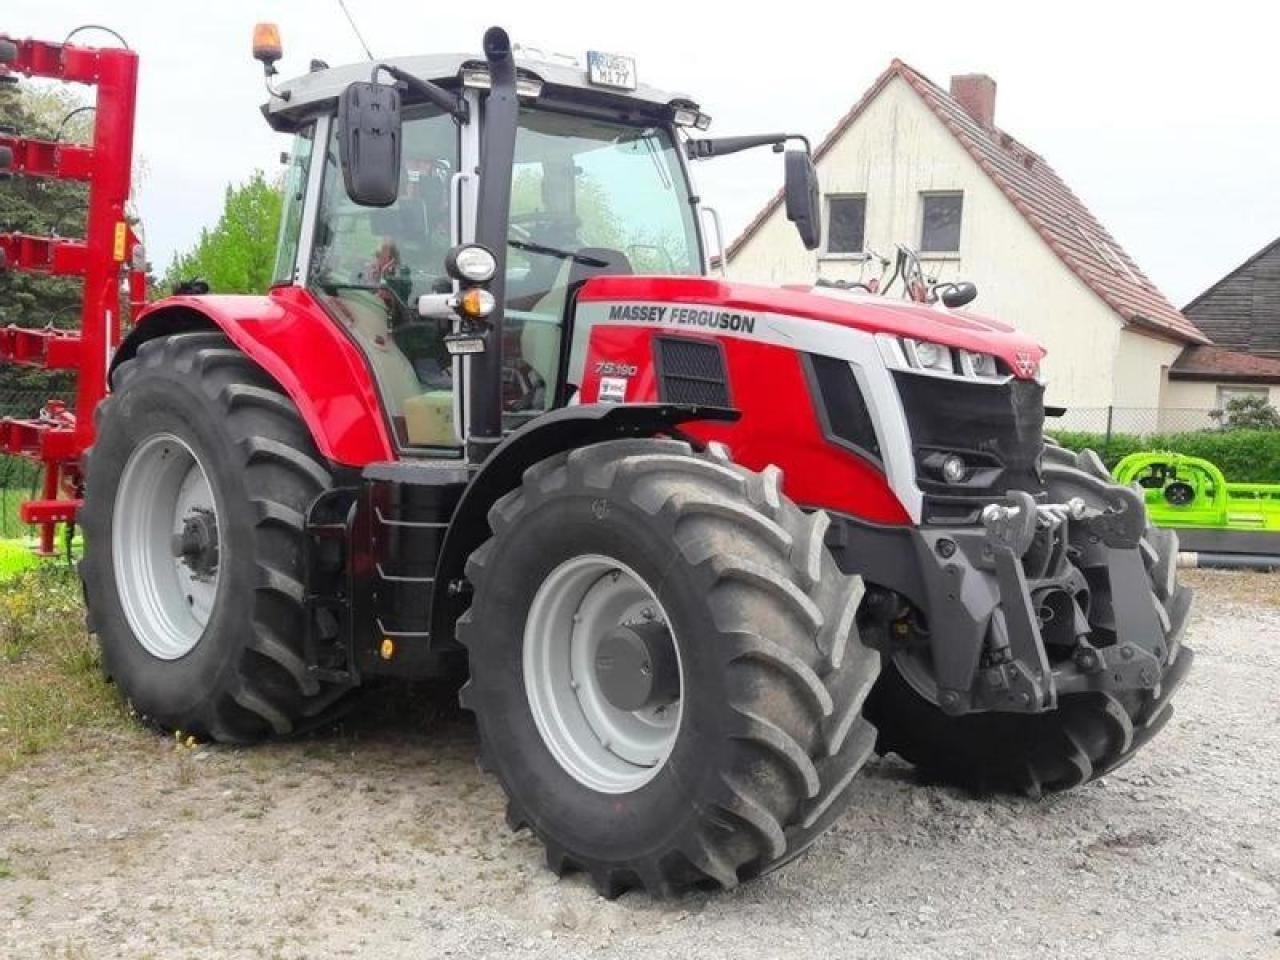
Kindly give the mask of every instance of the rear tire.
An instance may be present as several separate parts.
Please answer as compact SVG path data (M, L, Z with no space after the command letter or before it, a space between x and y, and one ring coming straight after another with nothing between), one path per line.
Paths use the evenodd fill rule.
M477 715L483 765L497 775L509 798L508 823L529 828L543 841L552 871L585 870L602 896L613 897L634 886L663 897L694 886L728 887L781 865L804 850L847 805L849 784L871 751L875 734L860 711L879 670L879 654L861 644L855 619L863 591L860 579L840 574L824 544L826 515L806 515L781 495L776 468L756 475L732 464L720 447L702 456L674 439L604 442L550 458L527 471L521 486L497 502L489 514L494 536L473 554L466 572L476 592L457 634L470 653L471 676L461 702ZM574 750L573 740L540 732L549 722L535 704L548 684L524 662L547 588L589 563L617 565L617 574L598 567L599 583L629 577L653 598L675 644L680 676L675 732L659 754L632 769L595 751L595 767L557 759ZM580 579L577 625L597 587ZM565 696L567 726L581 719L572 696ZM595 783L595 768L617 777Z
M890 659L867 704L867 715L878 728L877 754L895 753L918 768L924 779L956 785L979 793L1008 792L1034 796L1074 788L1120 767L1157 734L1172 715L1171 699L1190 669L1195 652L1177 642L1191 604L1190 590L1176 583L1177 537L1173 532L1149 527L1140 548L1150 577L1151 601L1158 607L1165 630L1167 655L1159 687L1149 691L1074 694L1061 697L1056 710L1041 714L985 713L951 717L915 691ZM1103 464L1091 450L1076 454L1056 446L1045 447L1046 472L1051 498L1058 502L1077 495L1089 498L1090 485L1080 481L1079 472L1111 483ZM1110 597L1094 592L1092 617L1111 607Z
M332 485L332 478L293 405L273 381L218 332L177 334L148 341L114 375L114 391L99 408L98 437L88 459L86 495L82 516L86 546L81 571L91 624L101 644L105 669L141 718L160 727L222 742L248 742L295 732L303 723L314 722L342 695L344 689L321 683L308 673L302 654L304 513L314 498ZM139 486L133 479L176 457L195 463L184 489L204 483L204 537L217 545L203 562L214 565L195 584L171 553L165 566L161 541L183 525L166 513L165 476ZM187 606L200 615L186 619L173 603L175 592L188 589ZM139 498L136 492L151 489L156 495Z

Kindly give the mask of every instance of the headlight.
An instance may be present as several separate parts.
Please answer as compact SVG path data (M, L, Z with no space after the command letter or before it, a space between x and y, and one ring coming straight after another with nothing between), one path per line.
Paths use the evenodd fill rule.
M446 257L445 266L448 274L458 280L473 283L485 283L494 276L497 267L495 255L485 247L477 244L465 244L453 248Z
M914 361L914 365L921 368L951 374L956 372L953 360L951 348L927 341L920 341L906 340L909 355Z
M876 341L881 356L889 369L946 376L963 380L975 380L998 384L1010 378L1009 366L995 355L980 351L975 351L931 341L882 333L877 335Z
M943 478L948 484L955 485L964 480L968 472L966 463L960 456L952 454L946 457L942 462L941 471Z
M961 350L962 366L964 372L980 378L995 378L1000 376L998 365L995 357L990 354L973 352Z

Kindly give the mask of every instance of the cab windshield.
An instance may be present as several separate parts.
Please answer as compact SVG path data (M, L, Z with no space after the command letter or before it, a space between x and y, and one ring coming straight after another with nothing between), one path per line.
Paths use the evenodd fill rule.
M553 401L567 301L585 279L602 274L700 274L701 258L688 186L669 130L545 110L522 109L515 144L507 271L506 352L508 376L504 398L508 413L541 412ZM585 341L585 330L575 332L575 342Z
M548 409L555 399L568 302L585 279L602 274L700 274L701 254L687 182L669 130L550 111L522 109L516 138L507 255L503 405L509 427ZM452 177L460 170L458 130L452 118L430 107L406 112L402 133L403 161L399 199L388 209L359 206L347 196L339 163L336 130L327 143L308 284L368 357L400 446L432 448L457 446L459 431L454 423L454 367L443 343L450 322L420 318L415 305L421 295L450 289L443 263L452 241Z

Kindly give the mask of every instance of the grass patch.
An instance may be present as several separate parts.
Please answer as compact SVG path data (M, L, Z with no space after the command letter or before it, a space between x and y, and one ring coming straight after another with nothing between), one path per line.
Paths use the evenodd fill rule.
M19 574L36 566L38 562L30 547L26 542L19 540L0 540L0 583L13 579Z
M79 582L74 573L62 565L44 564L0 584L0 773L13 769L32 756L54 749L76 733L119 729L129 720L114 690L102 674L97 644L86 634Z

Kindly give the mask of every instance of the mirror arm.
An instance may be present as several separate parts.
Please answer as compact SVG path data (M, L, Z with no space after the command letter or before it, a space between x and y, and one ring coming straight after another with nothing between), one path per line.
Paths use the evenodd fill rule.
M731 154L761 146L771 146L776 152L780 152L788 141L797 140L802 143L806 152L812 155L810 141L803 135L797 134L778 133L768 134L699 139L688 139L685 144L687 156L691 159L700 159Z
M371 79L376 83L378 74L384 71L410 90L422 96L435 106L449 114L460 123L466 124L469 120L469 107L464 99L429 81L424 80L394 66L384 63L379 63L374 66Z

